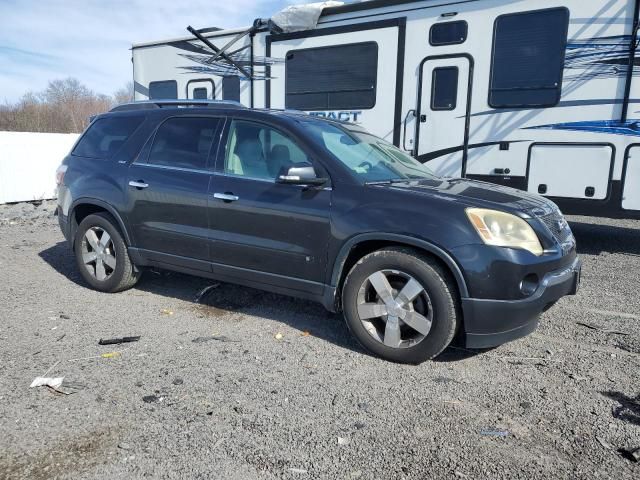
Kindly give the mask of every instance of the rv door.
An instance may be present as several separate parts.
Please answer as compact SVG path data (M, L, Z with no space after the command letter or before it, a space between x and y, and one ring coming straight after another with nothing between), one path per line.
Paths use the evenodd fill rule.
M472 64L471 56L447 55L438 57L431 57L424 60L421 67L416 124L416 146L417 158L439 175L451 177L461 177L464 173L464 159L467 134L466 130L469 105L471 100L470 79Z

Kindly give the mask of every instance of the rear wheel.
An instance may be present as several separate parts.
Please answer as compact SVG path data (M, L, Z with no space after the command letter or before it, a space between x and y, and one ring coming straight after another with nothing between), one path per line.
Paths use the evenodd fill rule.
M448 273L433 259L407 248L388 248L371 253L364 257L352 268L345 281L342 298L343 308L347 325L356 338L367 350L388 360L405 363L419 363L437 356L450 344L457 330L460 316L455 284Z
M123 238L112 217L105 213L97 213L88 216L81 222L77 229L74 242L76 262L82 276L87 283L94 289L105 292L118 292L132 287L138 280L141 274L135 268L129 256L127 248Z

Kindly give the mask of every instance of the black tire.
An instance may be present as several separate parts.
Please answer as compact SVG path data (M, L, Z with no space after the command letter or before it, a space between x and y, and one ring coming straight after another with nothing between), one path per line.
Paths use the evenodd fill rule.
M84 280L95 290L111 293L119 292L134 287L142 273L136 269L129 256L126 244L116 222L110 214L101 212L89 215L81 221L75 234L74 245L76 264ZM83 257L83 243L89 241L85 239L85 233L94 228L101 229L109 234L112 244L116 259L115 268L109 271L109 276L103 280L99 280L94 274L90 273L91 266L95 272L95 265L86 266Z
M410 248L390 247L366 255L356 263L347 276L342 289L342 305L345 319L349 329L362 346L373 354L394 362L416 364L436 357L448 347L457 332L461 316L456 284L450 274L437 261ZM401 348L387 346L368 332L361 320L358 311L358 296L372 274L384 271L398 271L415 279L425 291L421 294L427 296L431 313L431 326L426 335L419 335L421 339L416 344ZM417 334L405 324L400 322L402 331ZM386 322L385 317L375 318L373 322Z

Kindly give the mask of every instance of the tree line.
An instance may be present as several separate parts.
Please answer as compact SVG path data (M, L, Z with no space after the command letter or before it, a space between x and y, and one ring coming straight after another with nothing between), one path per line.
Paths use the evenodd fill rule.
M96 93L81 83L77 78L71 78L49 81L47 88L40 92L27 92L17 102L0 104L0 131L42 132L51 133L81 133L88 124L91 116L107 111L117 104L133 101L133 83L131 82L116 91L111 95Z

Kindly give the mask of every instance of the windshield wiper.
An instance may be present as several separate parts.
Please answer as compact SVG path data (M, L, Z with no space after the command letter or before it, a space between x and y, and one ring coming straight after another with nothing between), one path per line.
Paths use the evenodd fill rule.
M404 178L398 178L394 179L391 179L375 181L369 181L365 182L366 187L367 186L386 185L390 185L394 183L400 183L410 181L410 179Z

